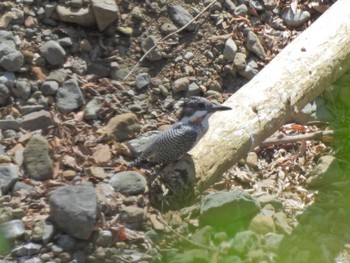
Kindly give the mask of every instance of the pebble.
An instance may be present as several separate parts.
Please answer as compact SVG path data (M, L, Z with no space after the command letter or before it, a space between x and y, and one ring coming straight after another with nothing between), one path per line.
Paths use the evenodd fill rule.
M234 15L239 16L246 16L248 12L248 9L246 5L244 4L240 4L242 5L237 6L234 11L234 13L233 11Z
M72 9L68 6L61 5L57 5L56 10L61 21L72 23L79 25L88 27L96 25L96 20L93 11L91 7L84 7L77 10L73 9Z
M172 85L172 89L174 93L177 93L183 91L187 91L188 87L190 83L190 81L188 77L183 77L174 81Z
M60 229L71 236L79 239L88 240L93 230L98 217L97 195L93 187L88 185L75 185L73 186L68 186L60 187L50 193L48 201L50 208L50 220Z
M246 192L242 190L236 190L225 192L217 192L211 193L204 197L201 204L200 211L200 217L199 217L201 224L208 224L214 226L222 227L226 227L235 222L243 219L247 221L249 217L254 217L254 215L258 213L260 209L260 205L258 200L253 197ZM218 217L221 220L217 220Z
M267 233L265 236L264 241L265 239L265 244L266 248L272 251L277 252L280 247L280 245L283 239L284 239L284 235L280 234L272 233Z
M258 37L254 32L249 30L247 34L247 49L254 53L256 55L261 59L265 59L266 55L263 47Z
M297 28L301 26L307 21L309 20L311 16L309 12L298 9L297 10L295 14L294 14L293 10L289 8L289 9L283 12L281 16L282 16L283 21L289 26L294 27L292 28Z
M24 225L22 221L18 219L14 219L16 220L13 220L0 224L0 229L1 229L3 234L6 238L11 240L15 239L20 238L25 235L25 229Z
M14 165L3 165L1 166L0 167L0 189L2 194L6 194L10 192L18 179L19 179L19 176L18 167Z
M15 257L30 256L34 255L39 253L39 252L42 247L42 245L31 242L27 243L27 244L17 247L11 251L11 255Z
M201 94L201 90L199 86L198 87L197 83L193 82L189 84L186 94L186 97L195 96L197 96Z
M0 77L0 84L2 84L6 86L7 88L11 88L15 85L16 81L16 77L14 73L12 72L3 72Z
M139 223L144 221L145 217L144 209L134 206L125 206L127 207L123 207L120 211L120 217L119 217L122 222L133 223Z
M51 80L55 81L60 84L63 84L67 77L67 72L63 69L56 69L58 70L53 70L49 72L51 73L47 76L46 81Z
M233 61L233 60L235 57L237 51L237 47L233 39L231 38L229 38L225 43L223 54L225 60L229 61Z
M233 14L235 9L236 9L236 5L230 0L224 0L224 4L227 9Z
M72 70L73 72L78 74L81 75L85 75L87 71L87 62L84 60L79 58L75 58L77 59L74 59L72 66Z
M171 23L165 23L163 24L162 24L160 28L160 32L165 35L167 35L176 31L177 30L179 29L173 24Z
M45 131L50 126L54 124L54 121L52 120L50 112L49 112L45 110L39 110L41 111L37 111L24 115L22 118L22 122L20 122L20 127L25 130L30 131L43 130Z
M31 90L31 86L29 82L25 80L17 80L16 83L15 87L12 90L13 94L19 98L23 99L24 100L28 100L30 96Z
M273 218L270 216L259 214L258 214L251 220L250 225L250 229L256 233L259 234L266 234L270 232L275 232L276 230L276 229Z
M113 186L114 190L117 192L119 192L124 195L136 195L144 193L146 191L147 183L145 177L138 173L133 171L124 171L116 174L112 176L109 182L109 184Z
M141 46L144 53L145 53L155 45L158 41L157 37L150 35L142 41ZM147 59L150 61L158 61L162 59L162 56L158 48L156 48L150 52L147 56Z
M237 52L234 58L233 63L235 67L239 70L243 70L245 69L247 65L246 61L246 57L247 57L245 53Z
M77 81L74 79L70 79L66 81L65 81L62 86L58 91L56 95L56 105L58 109L59 110L65 113L68 113L73 111L77 109L86 102L85 101L85 100L79 86Z
M95 17L98 28L101 31L103 31L117 19L119 15L119 9L117 4L115 0L106 0L102 1L98 0L91 0L91 5L93 12L93 16Z
M18 192L26 192L30 195L35 194L36 192L34 188L34 187L31 186L25 183L18 181L17 181L14 186L12 190L12 194L16 194Z
M239 70L238 73L242 76L247 79L252 79L257 73L258 75L258 65L254 60L250 60L247 65L245 69L243 70Z
M86 104L84 111L84 119L88 121L91 120L95 120L97 119L99 114L102 109L101 107L101 103L99 99L95 98L94 98Z
M103 164L108 163L111 159L112 158L111 151L108 145L102 144L98 144L95 149L92 155L92 156L95 160L97 164ZM97 176L98 174L100 178L102 174L104 174L103 168L97 167L94 168L98 169L98 168L102 169L102 170L95 173Z
M184 56L185 60L189 61L190 60L194 57L194 54L191 52L186 52L186 54Z
M5 85L1 83L0 84L0 106L2 106L6 105L10 96L10 92L6 85Z
M13 41L10 40L0 41L0 67L2 67L7 71L8 71L12 72L20 70L20 69L24 64L24 57L21 52L16 49L15 44Z
M41 54L46 60L48 63L55 66L56 65L61 65L64 63L66 54L65 50L59 45L59 43L53 40L50 40L42 45L39 49Z
M179 26L182 27L186 25L188 23L193 19L193 17L186 9L179 5L173 5L168 8L168 12L172 21ZM192 31L196 28L196 24L197 23L193 22L187 26L185 30Z
M144 88L147 88L150 83L150 78L148 73L141 73L137 75L135 79L136 83L136 86L138 90L140 90Z
M50 81L44 81L46 82L42 83L41 88L40 88L44 95L49 95L47 96L54 95L57 93L59 86L59 84L55 81L51 80L53 81L48 80Z
M289 235L292 233L293 229L289 224L288 221L287 216L282 212L278 212L274 214L275 223L277 230L278 230L288 235Z
M250 0L249 2L249 6L253 8L257 11L262 11L264 10L264 6L257 0Z
M244 255L250 251L257 249L260 241L258 235L254 233L254 232L250 230L245 230L247 231L238 232L233 239L231 245L231 249L236 252L240 255Z
M25 147L23 154L25 170L27 171L29 177L34 180L41 181L53 178L53 164L49 154L49 145L46 139L39 135L33 135Z
M99 230L98 236L96 240L96 244L99 246L104 247L108 247L112 245L113 243L113 239L114 239L111 231L107 230L101 230L100 232Z
M109 138L119 141L121 141L129 138L135 136L136 133L140 132L141 128L141 127L140 123L135 114L131 113L126 113L118 115L117 115L111 119L109 121L106 127L105 128L106 134L107 134Z

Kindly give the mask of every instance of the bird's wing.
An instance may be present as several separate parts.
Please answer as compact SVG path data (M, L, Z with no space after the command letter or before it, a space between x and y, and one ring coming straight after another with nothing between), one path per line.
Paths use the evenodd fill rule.
M150 162L159 163L164 163L168 162L173 161L179 158L184 154L193 148L197 140L198 132L195 128L189 125L176 124L158 135L140 156L141 160L146 160Z

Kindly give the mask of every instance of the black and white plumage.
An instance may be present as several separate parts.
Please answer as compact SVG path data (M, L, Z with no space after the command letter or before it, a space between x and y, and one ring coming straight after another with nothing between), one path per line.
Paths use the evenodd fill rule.
M180 117L180 121L158 135L153 139L145 150L131 165L137 165L145 161L158 164L161 163L167 163L178 159L193 148L202 136L204 135L208 128L208 124L203 122L206 116L217 111L229 110L232 108L214 103L202 97L191 97L184 100Z

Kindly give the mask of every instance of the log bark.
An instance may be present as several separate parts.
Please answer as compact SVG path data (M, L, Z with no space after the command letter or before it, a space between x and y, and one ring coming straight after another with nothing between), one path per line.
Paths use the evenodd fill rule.
M196 146L190 153L191 158L186 157L165 167L160 174L160 184L163 184L160 196L160 186L151 191L151 197L152 205L163 208L178 208L185 205L198 194L220 179L224 173L251 150L257 146L291 118L292 114L301 110L307 103L312 101L345 72L350 68L350 0L339 0L307 29L303 32L283 50L263 69L249 82L227 100L224 105L230 106L234 110L216 113L209 118L209 130Z

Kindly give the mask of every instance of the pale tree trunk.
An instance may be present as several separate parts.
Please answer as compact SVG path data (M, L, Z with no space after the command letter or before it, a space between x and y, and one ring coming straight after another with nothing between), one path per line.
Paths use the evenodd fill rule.
M350 68L350 0L338 0L332 7L282 51L262 70L248 83L226 101L224 105L230 106L234 110L215 113L209 120L209 131L190 153L192 158L185 158L169 165L162 170L161 175L163 187L160 194L159 187L152 190L152 203L159 207L177 208L185 205L192 198L220 179L224 173L251 150L257 146L291 118L292 114L301 110L307 103L312 101L319 95L346 71ZM168 192L164 193L166 187Z

